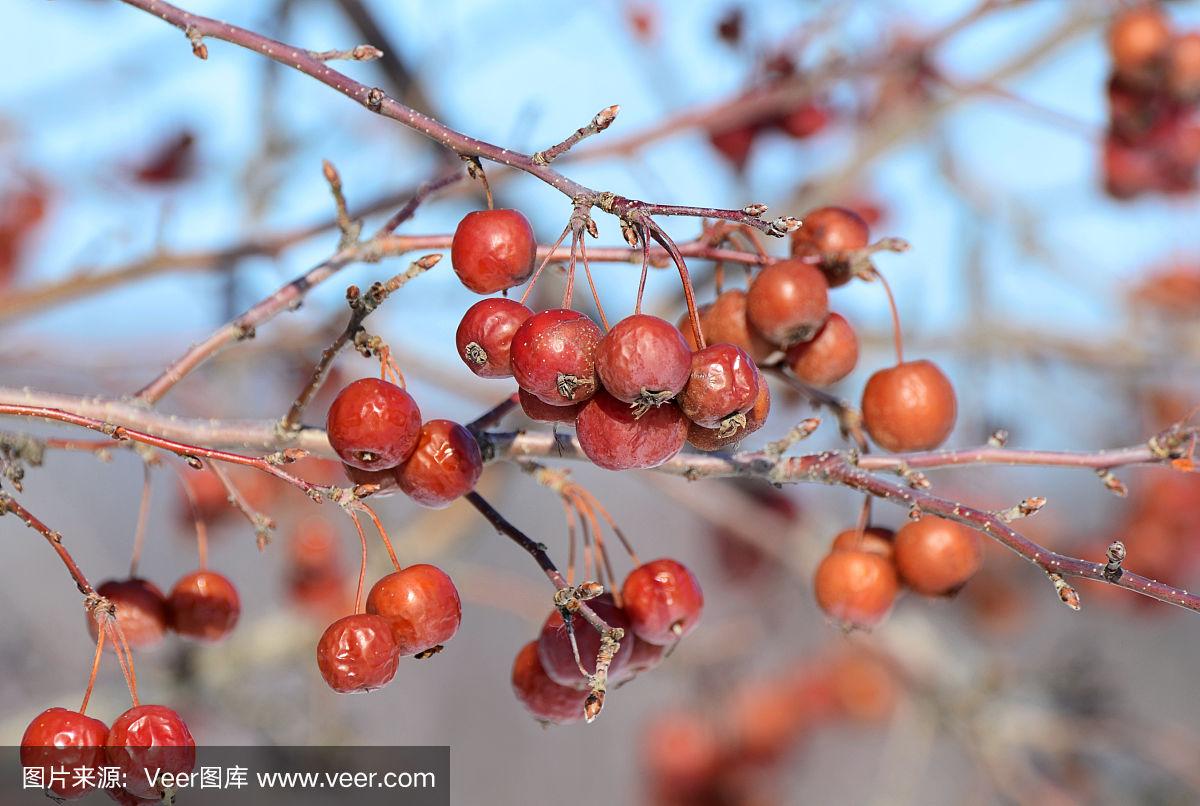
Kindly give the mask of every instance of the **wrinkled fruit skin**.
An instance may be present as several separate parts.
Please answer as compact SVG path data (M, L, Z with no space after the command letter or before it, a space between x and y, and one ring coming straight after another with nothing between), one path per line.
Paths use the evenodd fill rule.
M576 419L576 434L583 452L597 466L610 470L621 470L656 467L672 458L682 449L687 437L687 420L672 402L651 408L639 417L629 404L618 400L602 390L582 407Z
M693 354L689 381L677 400L681 409L690 420L700 426L714 429L721 428L726 418L747 412L754 406L759 390L758 369L745 351L728 343L711 345Z
M895 539L895 564L901 578L909 588L922 595L931 596L949 595L958 591L980 568L983 560L980 539L976 533L961 524L932 516L926 515L918 521L908 523L897 532Z
M729 449L740 443L744 438L762 428L769 416L771 401L769 385L760 372L758 380L758 393L753 407L745 414L746 420L745 426L723 435L719 429L704 428L689 420L687 440L694 447L702 451L711 452Z
M344 463L363 470L383 470L395 467L409 457L416 446L421 424L421 415L415 400L404 390L394 384L375 378L364 378L348 384L338 395L330 406L327 418L328 438L333 449Z
M926 359L904 363L878 371L869 379L864 390L862 402L863 425L874 442L884 449L895 452L930 450L941 445L951 433L957 417L956 397L952 384L936 365Z
M169 610L165 596L159 588L150 581L138 577L125 580L112 580L102 583L97 589L98 594L110 600L117 607L117 619L127 643L133 648L147 648L160 643L169 628L170 621ZM87 615L87 625L93 640L97 640L97 625L90 611ZM105 649L115 651L110 636L106 636Z
M704 598L698 582L687 568L675 560L663 558L648 562L634 569L625 580L622 589L622 599L625 612L638 639L651 644L671 645L692 631L698 623L703 608Z
M519 211L508 209L476 211L468 214L460 221L452 240L451 257L454 270L465 287L479 294L491 294L524 283L533 272L536 258L536 239L528 219Z
M784 347L811 340L829 316L828 285L822 272L813 265L794 260L777 262L762 269L751 283L747 296L747 317L751 325L766 339L774 344Z
M451 420L429 420L422 428L418 445L410 459L396 471L396 477L401 489L417 503L430 508L444 508L463 495L473 490L482 472L483 460L477 441L465 427Z
M659 402L646 405L658 405L672 398L685 387L690 373L691 351L678 329L664 319L637 313L617 323L600 341L596 353L596 370L606 391L619 400L630 403L646 400L648 392Z
M702 329L708 343L729 343L741 348L756 362L764 362L777 348L749 325L747 317L747 293L739 289L731 289L723 292L701 314Z
M151 798L161 795L147 780L147 769L151 774L156 770L178 774L192 772L196 762L196 749L195 742L182 718L172 709L158 705L142 705L130 709L114 721L106 739L106 757L109 765L118 767L123 771L125 788L132 795L142 798Z
M855 212L846 208L830 206L814 209L803 217L803 224L792 236L791 252L793 257L821 256L820 267L830 287L839 287L850 280L850 262L842 257L841 253L866 247L869 242L869 228L866 222Z
M538 657L547 675L558 684L583 690L587 685L587 681L581 674L575 662L570 640L560 613L556 609L546 619L538 639ZM574 616L572 624L583 666L590 673L594 674L597 655L601 642L600 633L580 616ZM587 605L612 628L623 628L629 636L631 630L629 622L623 611L614 604L610 594L603 595L588 601ZM609 667L609 676L617 680L628 663L632 653L632 641L622 639L620 647Z
M366 602L366 613L381 616L389 622L400 655L415 655L449 641L456 633L461 622L461 601L456 588L449 576L439 568L426 564L415 564L381 578L371 589Z
M889 613L898 591L898 582L895 568L889 559L877 553L852 549L835 551L827 555L818 566L814 579L814 593L819 606L834 621L845 628L870 629L879 624Z
M534 718L544 723L557 724L567 724L579 721L584 717L584 704L588 694L580 689L561 685L548 677L538 657L538 641L531 641L522 647L514 661L511 677L512 688L517 699Z
M562 406L546 403L524 389L519 389L518 394L521 407L525 415L531 419L538 422L574 424L578 414L584 403Z
M327 684L336 692L346 693L376 689L389 683L396 673L400 656L390 622L381 616L363 613L346 616L332 623L320 638L316 652L319 671Z
M21 741L20 760L23 768L42 768L42 782L51 784L46 789L61 800L78 800L96 788L95 784L89 785L85 782L74 782L69 772L66 782L51 782L51 772L60 769L73 770L80 767L95 769L105 764L105 743L109 730L103 722L75 711L56 707L40 713L27 727Z
M843 379L853 371L857 363L859 352L859 343L854 329L841 314L831 313L823 326L810 341L796 344L787 350L785 361L795 376L805 383L819 387L829 386Z
M464 315L456 332L456 343L459 356L470 370L479 377L488 378L511 377L510 352L512 339L517 330L533 313L530 309L516 301L501 297L481 300L470 307Z
M513 336L511 351L511 365L513 374L519 386L545 402L554 405L568 405L585 401L596 393L595 356L602 335L597 325L584 314L569 309L553 309L535 314L525 321Z
M225 576L209 571L200 570L189 574L180 579L171 591L168 601L172 627L181 635L211 641L219 640L229 634L234 628L240 616L240 600L236 587Z

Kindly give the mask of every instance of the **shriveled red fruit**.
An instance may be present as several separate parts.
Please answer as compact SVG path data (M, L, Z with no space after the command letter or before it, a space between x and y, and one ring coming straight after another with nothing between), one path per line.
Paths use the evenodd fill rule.
M455 273L467 288L479 294L491 294L526 282L534 270L537 244L533 230L527 218L518 211L510 209L472 211L461 220L452 239L451 258Z
M690 373L691 351L679 330L664 319L644 314L636 314L619 321L600 341L595 354L596 371L606 391L618 400L637 406L640 410L661 405L676 396L686 384Z
M554 609L544 623L538 639L538 657L547 675L558 684L581 689L586 688L587 682L576 665L569 635L560 613ZM594 674L601 639L598 631L578 614L571 620L581 662L588 673ZM623 628L628 635L631 631L629 620L622 610L616 606L610 594L604 594L586 603L611 628ZM609 675L617 680L632 656L632 641L623 640L609 667Z
M1169 20L1156 3L1146 3L1126 9L1116 16L1108 32L1108 46L1115 70L1126 78L1149 79L1148 74L1166 55L1173 38Z
M522 324L513 337L511 349L511 368L519 386L550 405L568 405L585 401L596 393L595 356L602 335L597 325L584 314L568 309L553 309L534 314Z
M834 539L831 545L830 551L855 550L878 554L887 558L892 558L894 550L894 532L890 529L879 527L868 527L860 534L857 529L851 529L840 532Z
M824 325L810 341L798 343L788 349L785 360L792 372L802 381L813 386L824 387L840 381L852 372L857 363L859 348L858 338L852 326L839 314L831 312Z
M345 474L349 481L356 486L365 485L373 485L378 486L378 490L371 495L378 497L386 497L395 493L399 490L395 475L395 469L391 468L384 470L365 470L343 463L342 466Z
M42 770L41 780L47 791L60 800L78 800L96 788L95 778L90 782L74 777L70 772L82 766L94 770L105 764L105 743L109 730L103 722L78 712L58 707L43 710L27 727L20 742L20 765L27 770L37 768ZM58 769L68 771L65 781L56 779Z
M844 253L866 247L869 242L869 227L859 214L845 207L827 206L809 211L803 218L803 225L792 234L791 251L792 257L821 256L820 268L825 275L829 286L836 287L845 284L850 278L850 263Z
M456 333L456 343L459 356L470 370L478 376L486 378L511 377L510 352L513 337L517 330L534 312L520 303L510 299L500 297L481 300L470 307L463 316Z
M898 590L898 582L895 568L890 559L878 553L862 550L851 549L834 551L827 555L818 566L813 583L815 597L822 610L843 628L871 629L880 623L890 611Z
M754 329L770 342L785 348L813 338L829 316L828 285L822 272L814 266L797 260L786 260L764 267L751 282L747 296L747 318Z
M862 399L863 425L874 442L884 449L895 452L930 450L941 445L953 430L957 415L956 394L949 380L934 363L927 360L917 360L903 363L877 371L867 382Z
M221 574L204 570L199 570L183 576L175 585L167 599L172 628L181 635L212 641L218 640L229 634L234 628L240 615L240 599L236 588L233 583Z
M983 558L980 538L974 531L959 523L927 515L917 521L908 523L899 530L895 537L895 564L900 577L909 588L922 595L937 596L954 594L981 568Z
M360 613L343 617L332 623L325 631L318 642L316 653L318 668L326 683L336 692L347 693L381 688L392 680L397 670L400 652L389 620L376 614Z
M703 609L704 597L698 582L692 573L682 564L670 558L660 558L640 565L627 576L622 587L623 607L634 632L640 640L653 644L664 645L672 644L684 637L696 627Z
M463 495L473 490L482 472L483 461L478 442L465 427L453 421L439 419L426 422L421 428L419 442L411 457L395 472L401 489L417 503L430 508L444 508Z
M371 588L366 603L367 613L381 616L389 622L400 655L415 655L443 644L450 640L457 631L461 621L461 602L456 588L449 576L438 567L426 564L416 564L384 576Z
M337 396L329 408L327 419L328 438L331 446L344 463L365 470L382 470L395 467L408 458L416 447L421 425L421 414L415 401L407 391L392 383L376 378L363 378L348 384Z
M701 314L702 330L707 340L712 343L729 343L741 348L757 362L763 362L778 349L748 324L746 307L747 303L747 293L739 289L730 289L719 294L712 304L705 308Z
M514 693L518 700L535 719L548 724L568 724L581 720L584 715L584 704L589 693L578 688L561 685L547 675L538 657L538 641L531 641L523 646L515 658L511 674L511 682Z
M524 389L519 389L518 393L520 405L525 415L531 419L538 422L574 424L579 410L586 404L582 403L564 406L554 405L546 403Z
M143 798L161 797L162 792L148 780L157 771L174 775L182 775L193 771L196 760L196 744L183 719L172 709L159 705L139 705L126 711L114 721L108 733L105 743L107 765L119 768L122 772L124 788L132 795Z
M621 470L656 467L674 457L683 447L687 434L687 421L676 405L670 402L651 408L639 417L629 404L616 399L602 389L580 409L575 423L577 437L584 454L597 466L611 470Z
M724 450L738 444L746 437L760 429L766 422L770 411L771 399L769 385L760 372L758 378L758 391L754 405L745 415L745 423L742 427L722 432L720 428L715 429L705 428L689 420L687 440L691 445L699 450L709 452Z
M146 648L159 644L169 628L170 622L167 601L161 590L150 581L140 578L132 578L124 580L109 580L97 587L96 591L115 605L117 621L127 643L134 648ZM87 615L87 625L93 641L97 639L97 624L90 611ZM106 649L114 651L113 642L106 639Z
M688 419L700 426L719 430L724 436L743 428L746 422L745 414L754 406L759 392L759 373L752 359L742 349L727 343L717 343L695 352L692 357L691 374L687 385L678 398L679 406Z

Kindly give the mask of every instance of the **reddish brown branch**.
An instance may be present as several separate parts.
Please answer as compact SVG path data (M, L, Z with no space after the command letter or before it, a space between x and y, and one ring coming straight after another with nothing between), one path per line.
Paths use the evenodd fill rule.
M61 535L50 528L10 496L0 491L0 517L7 512L13 513L29 527L43 536L62 560L78 589L84 596L91 597L97 594L63 543Z

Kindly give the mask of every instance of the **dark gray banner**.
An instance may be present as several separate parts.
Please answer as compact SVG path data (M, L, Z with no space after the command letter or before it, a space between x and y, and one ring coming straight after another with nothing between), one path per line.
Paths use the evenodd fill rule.
M160 792L177 804L246 804L301 806L349 802L357 806L450 806L450 747L244 747L200 747L195 750L194 765L187 754L180 756L177 748L162 748L162 757L151 753L135 763L113 764L107 759L80 765L77 757L59 765L52 751L38 763L45 766L22 766L18 748L4 748L0 778L0 804L33 804L48 806L55 791L73 796L87 791L80 804L135 803L130 792L144 799ZM113 797L103 790L119 782L124 790Z

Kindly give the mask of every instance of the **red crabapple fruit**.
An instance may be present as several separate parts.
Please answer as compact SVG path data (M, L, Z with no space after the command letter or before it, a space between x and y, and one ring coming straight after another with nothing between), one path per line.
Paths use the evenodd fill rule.
M460 221L451 242L451 259L455 273L467 288L479 294L487 295L519 285L527 280L533 272L536 258L537 244L532 228L527 218L519 211L507 209L477 211L469 213Z
M547 724L568 724L581 720L584 715L584 704L588 694L578 688L561 685L547 675L538 657L538 641L531 641L522 647L514 661L511 676L512 688L518 700L535 719Z
M109 766L119 767L123 776L124 788L132 795L145 799L162 797L162 791L149 779L157 771L179 775L193 772L196 760L196 747L195 742L183 719L172 709L159 705L140 705L127 710L113 722L105 742L106 759Z
M490 378L511 377L510 350L513 337L518 328L533 314L530 309L516 301L501 297L482 299L470 307L463 316L456 333L456 344L459 356L470 370L479 377Z
M95 770L105 764L105 742L109 731L108 726L101 721L69 709L54 707L42 712L26 728L20 743L20 763L24 769L41 768L44 787L53 797L63 800L78 800L96 788L96 781L76 780L69 772L66 781L52 779L53 770L72 770L83 767Z
M662 558L645 563L637 567L627 576L622 587L622 599L624 610L638 639L652 644L665 645L674 643L692 631L698 623L703 608L704 598L698 582L692 573L680 563L672 559Z
M366 603L366 612L383 617L391 624L394 639L400 655L416 655L448 642L456 633L461 622L461 602L457 589L448 575L438 567L426 564L416 564L384 576L371 588Z
M950 381L934 363L925 359L903 363L877 371L869 379L863 392L862 405L863 425L874 442L885 449L894 452L930 450L941 445L952 431L957 415L956 395Z
M682 448L686 440L688 428L687 420L672 401L645 411L641 416L627 404L613 397L602 389L581 408L576 419L576 434L584 454L597 466L610 470L624 470L656 467L674 457Z
M428 421L421 427L418 445L407 461L396 470L396 477L401 489L417 503L429 508L444 508L463 495L473 490L482 472L483 461L477 440L465 427L453 421L438 419Z
M333 449L345 463L363 470L383 470L396 467L411 455L416 446L421 426L421 414L415 401L407 391L392 383L376 378L363 378L351 383L341 390L329 408L327 419L328 438Z
M511 369L519 386L550 405L568 405L585 401L596 393L595 356L602 335L597 325L584 314L568 309L553 309L534 314L521 325L514 335L511 347Z
M184 576L176 583L167 600L173 629L181 635L211 641L215 641L225 637L234 629L240 614L240 598L234 584L221 574L205 570L199 570Z
M637 406L641 410L668 402L684 388L690 375L691 351L679 330L664 319L643 314L635 314L617 323L599 342L595 359L596 371L606 391L616 399Z
M318 642L316 654L319 671L330 688L340 693L378 689L390 682L396 673L400 655L390 620L378 615L359 613L343 617L332 623L325 631Z

